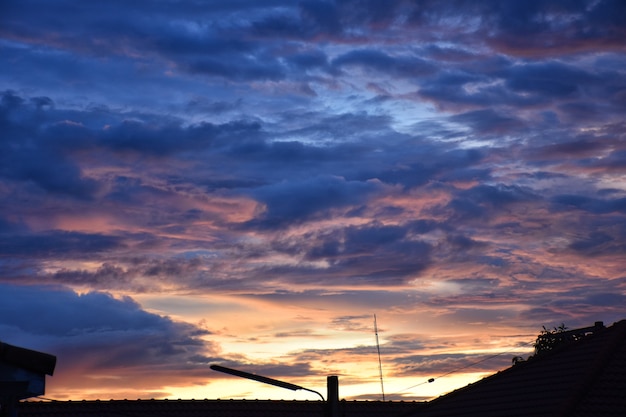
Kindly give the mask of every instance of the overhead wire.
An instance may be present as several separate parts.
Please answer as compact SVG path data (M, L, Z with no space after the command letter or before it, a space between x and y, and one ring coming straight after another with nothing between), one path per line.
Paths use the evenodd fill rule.
M408 387L398 391L391 395L399 394L408 390L425 384L432 383L436 380L460 371L486 361L502 355L514 352L521 347L529 345L535 342L531 341L522 344L522 345L512 349L492 355L486 357L479 360L463 366L442 374L436 377L432 377L422 382Z

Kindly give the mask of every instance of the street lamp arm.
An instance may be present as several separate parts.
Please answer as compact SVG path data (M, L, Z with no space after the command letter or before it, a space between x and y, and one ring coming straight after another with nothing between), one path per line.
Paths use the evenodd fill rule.
M212 365L209 367L213 370L256 381L272 385L291 390L305 390L316 394L320 396L323 402L325 401L323 396L319 392L297 385L286 382L263 376L229 368L218 365Z
M325 401L324 397L318 392L311 389L306 388L302 387L300 389L308 391L316 394L319 395L322 401Z

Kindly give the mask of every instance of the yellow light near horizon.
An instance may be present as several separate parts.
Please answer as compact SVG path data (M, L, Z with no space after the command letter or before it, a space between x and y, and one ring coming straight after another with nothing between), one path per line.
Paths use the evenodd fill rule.
M225 399L318 401L319 397L309 391L303 390L293 391L241 378L234 377L215 380L208 384L182 387L163 387L169 394L166 399ZM432 383L428 383L428 377L422 380L414 378L396 378L384 381L385 400L426 401L448 393L478 381L488 375L488 373L479 373L466 373L437 378ZM382 391L379 379L373 379L361 383L355 382L353 378L339 375L339 393L340 399L353 400L366 400L371 401L382 400ZM293 383L318 392L325 398L327 397L326 375L304 378L278 378L283 381Z

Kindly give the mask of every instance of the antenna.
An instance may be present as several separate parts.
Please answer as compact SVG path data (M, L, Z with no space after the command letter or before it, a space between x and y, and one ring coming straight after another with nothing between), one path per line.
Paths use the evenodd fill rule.
M381 358L379 341L378 330L377 325L376 314L374 314L374 327L376 339L377 352L378 352L379 371L381 387L382 395L382 400L385 401L385 397L383 379L383 375Z

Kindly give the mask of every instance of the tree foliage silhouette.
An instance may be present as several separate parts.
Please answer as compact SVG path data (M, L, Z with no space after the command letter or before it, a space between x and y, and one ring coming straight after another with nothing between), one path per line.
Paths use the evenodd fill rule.
M576 336L568 334L566 326L562 323L560 326L549 329L544 326L542 330L536 339L533 345L535 350L535 355L543 354L568 341L572 340L576 340Z

